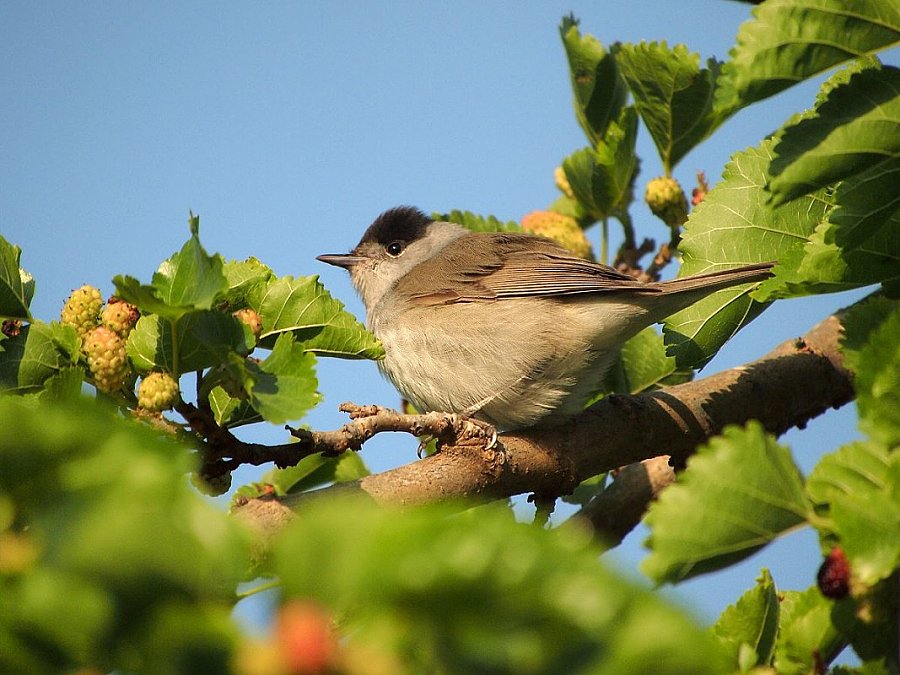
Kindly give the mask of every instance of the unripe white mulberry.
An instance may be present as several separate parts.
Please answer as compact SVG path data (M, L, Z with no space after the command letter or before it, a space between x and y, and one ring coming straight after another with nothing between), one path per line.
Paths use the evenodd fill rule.
M112 295L108 300L106 305L101 314L101 323L112 330L125 340L137 322L140 316L140 313L136 306L122 300Z
M138 407L151 412L160 412L172 408L178 400L179 392L178 382L168 373L162 372L151 372L142 379L138 391Z
M86 335L82 348L87 358L89 368L98 390L109 393L119 390L124 384L129 372L129 366L125 346L125 341L117 334L105 326L98 326Z
M535 211L523 216L521 223L523 230L530 233L552 239L560 244L574 254L582 258L591 259L593 255L590 243L576 220L569 216L550 211Z
M652 212L670 227L676 227L685 223L687 219L687 202L685 194L678 182L670 177L662 176L648 182L645 194L645 200Z
M98 325L100 312L103 305L102 297L98 288L89 285L85 285L77 289L73 290L63 306L61 313L61 323L72 326L82 338Z

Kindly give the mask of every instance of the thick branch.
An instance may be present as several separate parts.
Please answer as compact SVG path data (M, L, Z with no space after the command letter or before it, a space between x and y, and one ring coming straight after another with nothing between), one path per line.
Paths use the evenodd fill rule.
M416 504L462 497L501 498L528 492L546 496L569 493L581 480L599 473L661 455L671 455L678 465L701 443L727 426L758 419L769 432L779 435L792 427L803 427L809 419L853 400L852 375L844 368L839 346L841 326L834 315L812 329L804 338L786 342L758 361L684 384L634 396L610 396L562 427L524 430L502 434L500 446L490 450L448 445L431 457L350 483L338 485L319 492L360 491L383 503ZM253 501L244 506L242 516L254 521L285 517L280 511L295 506L307 496L291 495L278 502Z

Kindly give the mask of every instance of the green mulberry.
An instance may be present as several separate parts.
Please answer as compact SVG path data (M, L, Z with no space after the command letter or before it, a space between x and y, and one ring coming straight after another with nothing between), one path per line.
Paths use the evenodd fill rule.
M114 296L108 299L106 306L101 313L101 323L116 333L125 340L135 325L140 315L140 313L137 307Z
M162 372L151 372L142 379L138 391L138 407L151 412L161 412L172 408L178 400L179 396L178 382L168 373Z
M129 367L124 340L116 333L105 326L98 326L88 333L84 341L82 349L87 358L89 368L98 390L109 393L119 390L124 384L129 372Z
M551 239L560 244L578 257L589 259L594 258L590 243L576 220L571 217L551 211L535 211L523 216L521 223L524 231Z
M670 177L662 176L648 182L645 193L645 200L652 212L670 227L678 227L686 222L688 211L687 202L684 192L678 182Z
M103 303L100 290L88 284L74 290L66 301L61 312L61 322L74 328L82 339L99 324L99 317Z

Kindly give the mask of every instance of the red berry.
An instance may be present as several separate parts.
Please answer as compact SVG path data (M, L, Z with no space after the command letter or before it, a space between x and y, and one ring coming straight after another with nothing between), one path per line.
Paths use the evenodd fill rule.
M280 647L285 662L293 674L315 674L327 672L334 661L337 651L337 642L333 631L331 618L328 612L320 606L310 602L294 600L287 603L279 611L276 620L275 638Z
M817 579L818 586L822 594L826 597L838 600L847 596L849 592L851 573L850 564L844 552L839 546L835 546L825 559L818 570Z

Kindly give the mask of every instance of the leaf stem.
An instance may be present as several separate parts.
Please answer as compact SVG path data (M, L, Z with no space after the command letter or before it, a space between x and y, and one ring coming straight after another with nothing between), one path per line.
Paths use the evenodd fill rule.
M235 593L238 601L245 599L259 593L267 591L280 586L281 585L281 581L276 579L261 584L245 591Z
M605 265L608 264L609 229L608 216L604 215L601 224L602 229L601 238L601 251L600 262Z

